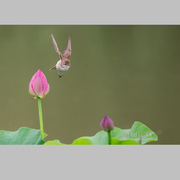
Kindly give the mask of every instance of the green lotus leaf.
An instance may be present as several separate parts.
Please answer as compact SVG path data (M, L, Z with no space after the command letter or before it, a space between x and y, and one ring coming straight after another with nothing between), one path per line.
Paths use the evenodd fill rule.
M64 145L64 144L60 142L60 141L56 139L57 140L51 140L44 143L44 145Z
M93 145L92 141L90 139L86 138L81 138L74 140L72 144L73 145Z
M40 145L44 144L44 141L42 140L40 130L33 129L25 127L21 127L16 131L10 131L0 130L0 145Z
M158 140L158 137L155 132L154 132L149 128L147 126L140 122L136 121L131 128L132 129L123 129L116 127L111 131L111 141L113 145L130 145L145 144L149 142L156 141ZM108 136L107 132L103 131L100 131L93 136L87 136L81 137L75 140L72 144L78 143L78 141L80 145L81 143L85 145L91 144L96 145L107 145L108 143Z

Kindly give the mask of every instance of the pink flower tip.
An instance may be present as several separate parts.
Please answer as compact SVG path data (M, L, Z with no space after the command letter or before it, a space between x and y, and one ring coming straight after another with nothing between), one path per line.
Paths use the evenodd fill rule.
M50 87L47 81L46 77L43 72L39 69L33 76L31 79L30 83L29 84L29 93L35 97L40 97L41 99L45 97L46 93L47 95L50 89Z
M107 116L105 115L102 120L100 124L100 126L104 131L108 131L113 129L114 127L113 121Z

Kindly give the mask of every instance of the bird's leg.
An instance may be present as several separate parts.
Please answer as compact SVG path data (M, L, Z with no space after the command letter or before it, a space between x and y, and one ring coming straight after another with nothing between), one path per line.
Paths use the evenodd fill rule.
M63 76L63 72L61 70L61 78Z
M63 74L61 70L61 75L58 70L58 75L60 79L63 75Z
M58 70L58 75L60 79L61 75Z

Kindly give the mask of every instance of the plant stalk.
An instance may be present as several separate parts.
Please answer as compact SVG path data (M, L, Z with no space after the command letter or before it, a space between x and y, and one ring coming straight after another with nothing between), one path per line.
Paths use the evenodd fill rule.
M38 105L39 115L40 126L41 136L44 141L44 136L43 123L42 109L41 98L39 97L37 97L38 101Z
M111 130L110 130L106 133L108 133L108 145L111 145Z

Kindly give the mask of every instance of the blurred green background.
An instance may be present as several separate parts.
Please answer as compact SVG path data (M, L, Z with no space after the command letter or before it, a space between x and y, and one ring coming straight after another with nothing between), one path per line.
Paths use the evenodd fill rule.
M39 122L37 100L32 100L28 90L30 79L37 70L41 69L46 76L50 87L50 92L42 101L44 124L44 129L48 136L45 140L59 139L62 143L72 143L74 139L83 136L91 136L100 130L100 123L104 115L109 116L114 122L115 126L125 129L130 128L135 121L140 121L157 133L159 140L150 144L180 144L180 79L180 26L160 25L49 25L0 25L0 83L1 102L0 105L0 130L14 131L23 126L32 128L39 129ZM68 72L64 72L62 79L58 78L57 71L50 71L49 69L56 64L59 58L54 49L51 38L51 34L53 34L62 53L67 47L68 36L71 36L72 44L71 66Z

